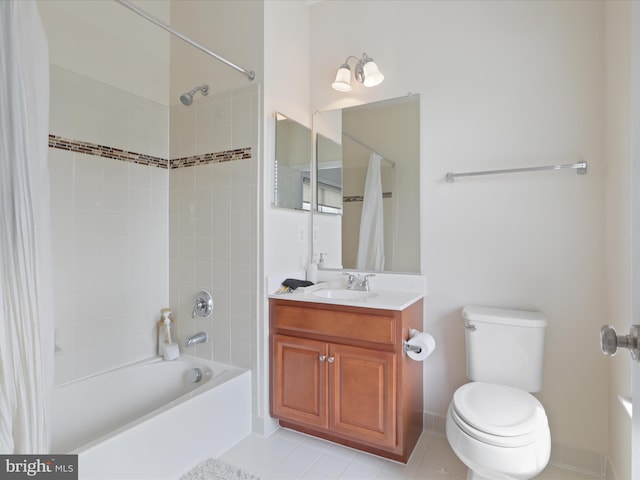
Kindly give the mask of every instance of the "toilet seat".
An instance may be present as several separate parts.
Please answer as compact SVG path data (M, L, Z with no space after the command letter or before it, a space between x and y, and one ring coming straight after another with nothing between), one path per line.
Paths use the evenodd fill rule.
M526 391L508 386L479 382L472 382L457 389L454 394L450 409L451 417L462 431L481 442L501 447L520 447L532 444L537 440L540 414L546 419L543 408L539 401Z

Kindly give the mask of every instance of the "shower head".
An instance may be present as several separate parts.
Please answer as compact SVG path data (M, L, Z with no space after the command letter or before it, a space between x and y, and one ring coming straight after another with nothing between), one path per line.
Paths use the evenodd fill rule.
M201 91L204 96L209 95L209 85L204 85L202 86L198 86L189 92L184 94L180 96L180 101L186 106L190 106L193 101L193 96L197 91Z

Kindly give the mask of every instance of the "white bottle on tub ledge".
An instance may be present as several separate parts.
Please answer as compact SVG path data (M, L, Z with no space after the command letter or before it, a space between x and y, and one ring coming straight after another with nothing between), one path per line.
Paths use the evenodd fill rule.
M170 318L171 312L168 308L163 308L161 311L161 318L158 324L158 356L165 358L165 347L172 343L171 320Z
M164 346L166 342L165 337L165 330L164 323L166 319L168 319L171 314L171 310L167 308L162 308L162 315L158 324L158 357L164 357Z

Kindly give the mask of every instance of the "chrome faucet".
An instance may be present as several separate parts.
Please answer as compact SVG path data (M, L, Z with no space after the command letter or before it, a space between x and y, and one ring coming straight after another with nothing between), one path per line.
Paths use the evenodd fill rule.
M185 347L189 347L197 344L206 342L208 339L208 334L205 332L199 332L192 336L188 337L186 337L185 342Z
M375 274L366 274L362 280L358 274L348 273L343 273L348 276L347 281L347 289L353 290L366 291L370 291L369 278L375 276Z

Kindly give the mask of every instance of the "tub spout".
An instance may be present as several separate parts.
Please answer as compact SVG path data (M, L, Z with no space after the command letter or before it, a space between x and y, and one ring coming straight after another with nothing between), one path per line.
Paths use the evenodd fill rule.
M208 339L208 334L205 332L199 332L192 336L186 338L185 343L185 347L189 347L197 344L206 342Z

